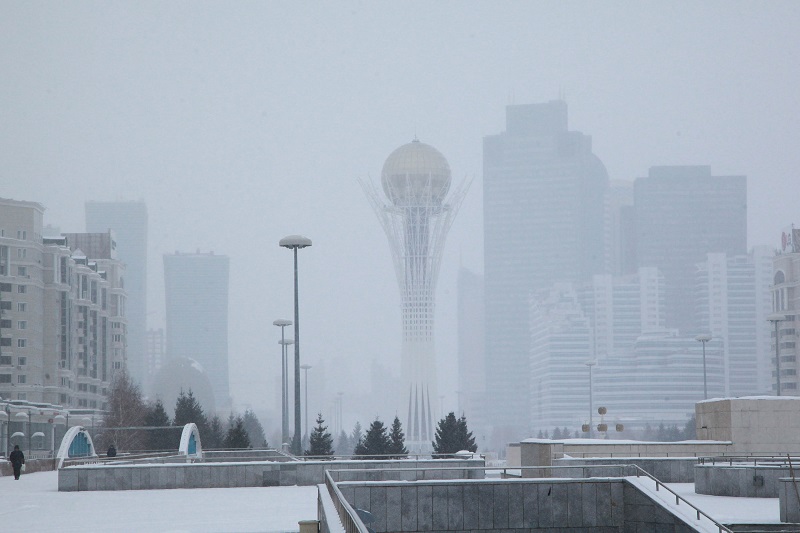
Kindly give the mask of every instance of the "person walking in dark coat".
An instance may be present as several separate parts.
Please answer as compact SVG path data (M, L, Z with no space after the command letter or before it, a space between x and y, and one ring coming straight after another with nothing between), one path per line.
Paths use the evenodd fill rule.
M15 445L13 450L9 456L9 459L12 464L15 480L19 480L21 472L22 466L25 462L25 458L23 452L20 450L18 445Z

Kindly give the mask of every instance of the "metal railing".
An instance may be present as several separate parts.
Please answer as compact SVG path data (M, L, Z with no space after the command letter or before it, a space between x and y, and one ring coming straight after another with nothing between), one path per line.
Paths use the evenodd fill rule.
M346 533L369 533L369 531L357 514L355 510L347 501L344 497L336 484L331 477L330 472L325 470L325 483L332 501L335 507L339 518Z

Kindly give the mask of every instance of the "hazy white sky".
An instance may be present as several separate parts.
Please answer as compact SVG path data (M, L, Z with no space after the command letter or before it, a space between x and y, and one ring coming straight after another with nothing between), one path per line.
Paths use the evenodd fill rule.
M145 199L150 214L149 318L151 327L164 325L162 253L211 250L231 257L230 341L231 387L236 402L260 407L278 397L268 390L279 364L278 331L271 321L292 314L292 254L276 244L286 234L301 233L315 242L300 255L302 358L317 367L325 360L328 374L358 372L351 386L368 388L368 367L374 358L398 367L400 348L399 297L385 236L357 183L357 177L377 180L388 153L417 135L447 156L455 178L475 178L449 236L438 291L438 347L445 408L455 408L456 275L459 264L482 272L482 137L503 130L506 104L547 101L563 93L570 107L570 127L591 135L612 179L632 180L657 164L710 164L714 173L748 175L750 244L778 244L780 229L797 219L800 115L800 3L794 2L236 2L0 2L0 196L44 203L47 222L69 231L83 231L85 200Z

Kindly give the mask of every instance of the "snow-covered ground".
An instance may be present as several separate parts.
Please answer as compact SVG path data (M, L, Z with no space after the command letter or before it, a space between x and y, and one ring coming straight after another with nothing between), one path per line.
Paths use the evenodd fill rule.
M317 487L275 487L253 488L189 489L127 491L57 492L57 472L42 472L23 475L18 482L11 476L0 476L0 530L77 533L110 532L256 532L299 531L298 521L317 519Z

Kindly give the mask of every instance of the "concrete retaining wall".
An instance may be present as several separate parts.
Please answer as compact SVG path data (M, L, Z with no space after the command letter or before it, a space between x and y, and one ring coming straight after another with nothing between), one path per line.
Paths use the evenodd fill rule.
M589 480L496 480L399 483L362 483L350 482L337 484L343 495L353 507L369 511L376 520L370 525L378 532L406 532L455 530L476 532L505 531L559 531L565 533L587 532L620 533L624 531L665 531L685 533L695 531L624 479L593 479Z
M626 464L635 464L659 480L666 483L692 483L695 479L695 472L694 467L697 462L697 458L599 458L581 459L567 458L553 460L553 466L586 466L586 469L550 469L552 477L580 478L585 477L618 477L622 475L634 475L633 471L629 469L621 472L620 468L608 467L604 469L603 465ZM523 470L523 477L531 477L528 473Z
M58 491L117 490L140 490L186 488L201 488L315 485L324 482L324 470L398 469L398 478L412 480L422 477L433 475L429 469L446 468L440 476L452 471L452 477L464 476L468 467L484 467L483 459L449 459L441 460L362 461L254 462L221 463L125 464L96 464L65 467L59 470ZM352 474L355 479L368 476L369 472Z
M55 470L55 460L51 458L52 459L27 459L25 464L26 466L26 470L23 475L35 472L48 471ZM0 476L13 476L13 469L10 462L6 460L0 460Z
M780 521L786 523L800 523L800 487L800 481L796 481L789 478L781 478L778 483L780 514Z
M730 466L722 464L712 465L695 465L695 493L722 496L773 498L779 497L779 479L789 477L791 472L788 466L778 465L749 465L743 464ZM796 475L800 475L798 471Z

